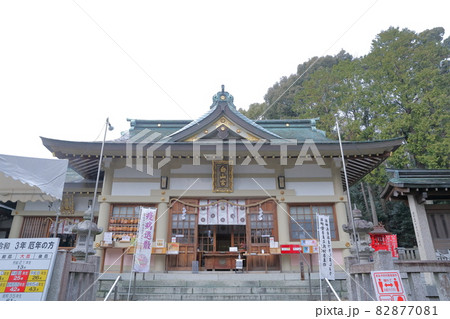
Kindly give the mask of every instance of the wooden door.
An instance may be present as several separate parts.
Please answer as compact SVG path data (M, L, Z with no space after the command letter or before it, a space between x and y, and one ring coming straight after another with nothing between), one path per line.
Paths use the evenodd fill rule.
M274 241L278 241L278 233L277 218L276 203L273 201L268 201L260 205L249 207L247 217L247 241L248 253L253 254L251 253L261 254L264 250L264 253L270 253L270 237L274 237ZM267 270L280 270L280 264L279 255L270 255L265 257L259 256L253 256L251 255L247 257L247 266L248 270L265 270L267 261ZM259 202L261 200L248 200L246 204L251 204ZM262 210L262 215L260 212L260 207Z
M174 236L179 244L179 255L168 255L168 270L192 270L192 261L197 260L197 215L197 208L183 204L179 202L174 202L170 209L170 220L169 224L168 241L169 243ZM184 199L183 202L194 204L198 204L197 200Z

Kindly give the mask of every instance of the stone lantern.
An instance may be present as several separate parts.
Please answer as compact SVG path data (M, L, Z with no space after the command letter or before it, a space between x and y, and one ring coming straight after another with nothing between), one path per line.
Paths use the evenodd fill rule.
M90 207L85 213L82 221L73 227L72 232L77 234L77 242L75 248L71 252L76 259L78 261L86 259L86 254L91 255L96 254L93 248L93 244L95 236L102 233L103 229L98 227L95 223L91 221L92 216ZM90 228L90 235L88 239L88 236Z
M358 252L359 258L361 262L368 262L374 250L370 245L371 241L369 234L374 228L373 223L362 219L361 211L356 208L353 211L353 218L354 226L356 230L354 234L353 229L353 224L351 223L342 225L344 232L349 233L351 238L351 246L350 251L353 256L356 256L356 250L358 247Z

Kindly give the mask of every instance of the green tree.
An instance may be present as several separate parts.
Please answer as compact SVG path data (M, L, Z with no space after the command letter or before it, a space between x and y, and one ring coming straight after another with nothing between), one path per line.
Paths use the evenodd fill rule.
M263 118L320 118L318 128L326 131L331 138L336 138L335 125L336 117L339 121L344 140L369 140L386 139L404 136L407 140L407 144L399 148L387 161L364 179L375 200L375 206L379 220L385 224L387 229L399 235L399 244L410 248L415 244L411 218L407 207L401 203L385 203L378 197L388 179L385 167L402 168L450 168L449 152L450 142L448 135L450 128L450 37L443 39L444 28L436 28L417 33L408 29L391 28L379 33L373 41L371 50L365 57L353 58L344 51L335 56L316 57L298 66L297 73L288 77L284 77L271 88L264 97L265 103L252 105L247 113L252 118L257 118L263 114ZM357 186L353 186L350 191L360 209L369 213Z
M302 91L302 83L308 79L315 71L324 68L329 69L342 60L351 60L353 57L344 51L342 51L335 56L315 57L312 58L308 61L298 65L296 73L289 76L284 76L270 88L264 97L265 103L261 104L257 103L250 105L249 110L243 114L251 115L247 117L254 119L275 119L298 118L300 115L295 108L295 97L300 89ZM265 108L261 110L261 106Z
M365 70L364 75L365 90L370 92L369 101L378 116L373 119L375 138L391 138L397 136L406 136L408 143L401 152L397 151L389 160L391 164L397 167L440 168L447 168L450 164L448 151L450 144L447 134L450 129L449 115L450 105L450 74L440 72L439 66L441 61L450 56L450 49L444 45L443 38L444 31L442 27L424 31L419 34L407 29L392 28L379 34L373 42L371 51L361 62Z

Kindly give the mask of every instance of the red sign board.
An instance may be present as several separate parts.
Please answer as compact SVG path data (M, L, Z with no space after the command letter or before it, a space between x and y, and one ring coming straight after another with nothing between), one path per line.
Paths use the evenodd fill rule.
M287 244L285 245L280 245L280 248L281 254L297 254L302 253L302 248L300 245L294 244Z
M397 251L398 246L397 239L397 235L393 234L394 235L387 235L386 237L386 241L389 248L389 252L390 250L392 254L392 257L397 257L398 259L398 249Z

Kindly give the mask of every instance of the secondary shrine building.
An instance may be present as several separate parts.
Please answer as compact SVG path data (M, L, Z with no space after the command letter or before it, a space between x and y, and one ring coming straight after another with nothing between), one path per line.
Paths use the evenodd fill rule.
M140 206L157 208L151 268L152 272L192 270L192 261L197 261L200 271L234 269L239 253L244 260L247 271L269 271L298 272L300 261L312 262L313 271L317 271L317 256L313 247L306 247L303 254L281 254L282 245L314 245L314 241L300 241L317 238L316 214L330 216L333 254L336 271L342 271L343 258L349 254L350 238L342 230L342 225L347 223L345 186L339 141L327 139L324 132L317 129L315 119L264 120L252 121L236 110L232 95L223 90L214 95L209 111L197 120L130 120L130 130L119 139L105 142L97 204L93 207L97 223L105 231L95 239L98 254L102 256L102 270L110 272L129 272L132 260L129 247L136 235ZM102 142L77 142L43 138L43 143L56 157L68 159L70 167L62 201L60 223L55 231L55 212L49 209L49 203L33 202L17 205L10 237L46 237L56 231L62 242L61 246L72 247L75 239L69 230L80 219L92 200ZM402 143L402 139L356 142L342 142L349 184L353 184L381 163Z

